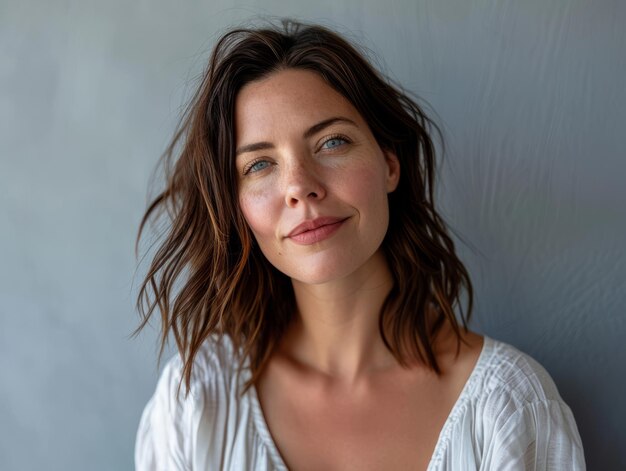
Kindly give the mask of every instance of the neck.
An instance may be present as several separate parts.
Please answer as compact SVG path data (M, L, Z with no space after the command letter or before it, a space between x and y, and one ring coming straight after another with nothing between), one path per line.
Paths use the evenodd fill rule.
M382 306L393 285L393 280L385 259L379 251L365 267L345 278L322 284L309 285L293 280L293 285L298 312L284 339L282 352L300 367L308 371L319 374L347 383L353 383L370 373L391 367L396 365L396 360L383 343L379 330L379 318Z

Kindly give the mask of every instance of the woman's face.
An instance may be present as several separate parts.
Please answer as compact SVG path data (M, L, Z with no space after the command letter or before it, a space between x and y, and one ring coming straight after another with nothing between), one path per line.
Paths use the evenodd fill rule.
M239 204L262 252L272 265L288 276L303 283L318 284L346 277L360 270L374 270L381 259L379 250L388 226L388 193L396 188L399 177L399 164L395 155L381 150L366 123L351 103L314 72L294 69L286 69L244 86L236 98L235 115Z

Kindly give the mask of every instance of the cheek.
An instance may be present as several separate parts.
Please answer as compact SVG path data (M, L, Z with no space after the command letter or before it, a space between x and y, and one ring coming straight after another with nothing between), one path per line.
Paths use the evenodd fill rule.
M269 192L254 192L246 191L239 194L239 202L241 210L250 228L260 244L262 242L257 239L267 236L273 235L276 226L276 222L274 217L275 213L272 206L273 198Z
M366 207L370 209L380 209L382 205L387 205L387 199L386 182L380 171L377 167L369 165L365 165L358 168L354 169L346 176L338 187L344 192L349 192L349 199L360 207Z

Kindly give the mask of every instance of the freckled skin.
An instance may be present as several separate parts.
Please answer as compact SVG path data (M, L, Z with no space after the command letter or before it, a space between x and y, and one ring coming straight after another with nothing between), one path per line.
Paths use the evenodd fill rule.
M292 279L298 312L258 381L257 392L268 426L289 469L426 469L441 430L481 351L476 334L472 334L472 350L463 348L458 361L452 355L457 350L452 328L444 326L436 348L439 364L445 374L440 379L419 364L408 370L399 366L378 335L378 311L393 281L380 247L388 227L388 193L396 189L401 170L396 156L381 149L357 109L313 72L289 69L243 87L235 102L236 149L260 142L272 143L273 147L240 154L236 161L239 203L244 216L267 260ZM321 216L348 218L330 237L310 245L299 245L285 237L297 224ZM357 124L337 122L305 138L305 131L326 119L341 116Z
M380 148L367 125L356 109L318 75L310 71L288 69L273 74L262 80L247 84L237 96L235 109L236 147L263 141L273 143L273 148L243 153L237 157L239 202L243 213L264 255L275 267L293 279L304 283L319 284L357 274L365 275L385 264L380 248L388 226L388 194L397 187L400 169L396 156ZM322 216L348 218L331 237L311 245L298 245L286 237L292 229L306 219L313 219ZM338 116L353 120L357 126L341 122L335 123L307 138L302 137L305 131L321 121Z

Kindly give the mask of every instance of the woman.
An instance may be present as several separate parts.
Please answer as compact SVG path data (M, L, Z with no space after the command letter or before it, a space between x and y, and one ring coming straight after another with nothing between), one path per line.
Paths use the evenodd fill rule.
M284 20L282 27L231 30L218 41L203 79L166 154L168 185L147 210L140 228L161 210L167 210L172 224L143 283L138 302L146 323L157 306L163 323L162 348L171 332L180 353L168 362L141 419L136 444L136 469L290 469L294 470L389 469L470 470L477 469L584 469L583 449L574 419L546 371L534 360L513 347L467 330L473 299L470 279L434 206L435 149L430 133L437 129L412 98L378 73L351 44L326 28ZM468 295L468 313L454 314L464 285Z

